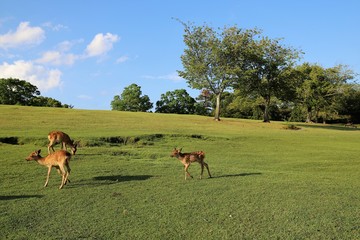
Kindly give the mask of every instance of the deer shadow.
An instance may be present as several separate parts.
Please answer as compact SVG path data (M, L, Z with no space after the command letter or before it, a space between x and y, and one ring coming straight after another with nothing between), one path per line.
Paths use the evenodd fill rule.
M105 185L109 185L116 184L129 181L142 181L150 179L150 178L154 176L148 175L133 175L135 176L129 175L111 175L107 176L97 176L90 179L85 179L78 181L73 184L68 184L70 185L66 187L69 188L75 188L83 186L88 186L95 187Z
M10 196L0 196L0 201L7 200L23 199L34 198L41 198L45 196L41 195L12 195Z
M126 176L120 175L111 175L109 176L98 176L93 178L93 180L100 181L105 181L118 182L135 181L143 181L149 179L154 176L148 175L124 175Z
M229 174L217 176L212 176L212 178L221 178L236 177L243 177L257 175L262 175L262 173L256 172L254 173L245 173L233 174Z

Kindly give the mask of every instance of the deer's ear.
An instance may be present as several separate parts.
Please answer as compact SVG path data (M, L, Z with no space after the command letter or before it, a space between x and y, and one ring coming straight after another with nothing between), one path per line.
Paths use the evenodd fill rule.
M182 148L180 148L179 151L180 153L182 150Z
M41 149L40 149L36 151L38 155L41 153Z

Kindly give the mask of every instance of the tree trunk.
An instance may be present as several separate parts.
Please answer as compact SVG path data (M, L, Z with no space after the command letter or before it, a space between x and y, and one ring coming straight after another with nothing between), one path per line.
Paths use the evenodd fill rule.
M269 97L265 99L265 103L264 114L264 118L263 122L270 123L269 111L270 101L270 97Z
M312 119L311 121L312 117L312 108L311 107L307 107L307 114L306 123L312 123Z
M216 96L216 102L215 115L214 120L219 121L220 121L220 107L221 97L221 93L218 93Z

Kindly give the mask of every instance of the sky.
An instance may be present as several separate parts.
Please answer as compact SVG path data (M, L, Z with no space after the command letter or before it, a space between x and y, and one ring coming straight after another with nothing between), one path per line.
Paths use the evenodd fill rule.
M42 96L54 98L65 104L73 105L75 109L111 110L111 102L115 95L120 95L124 88L134 83L141 87L142 95L148 95L154 106L164 93L178 89L185 89L194 98L199 95L200 91L189 87L186 81L177 75L177 71L183 69L180 57L184 53L185 45L183 41L184 28L176 19L199 26L206 24L215 29L234 26L244 29L258 28L263 30L263 34L273 39L282 38L282 44L304 51L301 62L307 62L328 68L341 64L346 65L356 73L360 73L360 1L356 0L251 0L128 0L52 0L0 0L0 78L16 78L27 81L38 87Z

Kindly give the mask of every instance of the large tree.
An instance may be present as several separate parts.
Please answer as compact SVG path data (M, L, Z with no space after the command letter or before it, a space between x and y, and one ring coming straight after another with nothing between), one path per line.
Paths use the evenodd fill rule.
M148 95L142 95L141 87L136 84L132 84L127 87L126 86L120 96L116 95L111 103L112 110L126 111L139 112L144 112L148 111L153 107L153 103L151 103L149 98Z
M187 80L190 87L201 90L206 89L216 96L215 120L220 120L220 110L222 95L225 90L230 89L241 75L246 61L244 57L244 53L255 35L260 33L256 30L243 30L236 27L225 28L219 32L208 26L195 26L191 24L187 24L180 21L184 27L184 42L186 47L181 58L183 66L183 70L178 72L180 76Z
M267 37L263 37L258 40L251 42L246 57L248 60L247 70L248 69L246 77L239 78L239 88L251 95L259 95L263 100L263 122L270 122L269 112L272 100L274 97L281 100L286 100L293 95L296 84L292 69L301 52L293 48L282 45L279 39L270 39Z
M40 92L37 87L26 81L12 78L6 79L0 79L0 104L17 105L31 106L52 107L56 107L73 108L73 105L63 104L59 101L55 99L47 97L40 96Z
M161 95L161 99L160 100L156 102L156 108L155 112L162 113L167 113L188 114L193 114L195 111L195 103L196 103L195 99L190 96L185 89L180 89L172 91L165 92L167 93Z
M41 94L37 87L28 82L24 80L21 80L12 78L2 79L4 78L0 79L0 104L17 105L15 104L22 105L31 105L31 100L37 96Z
M297 71L301 77L302 83L297 90L297 101L304 107L307 114L306 118L306 122L311 122L315 119L316 122L320 112L323 112L323 119L326 120L327 116L332 113L336 113L339 107L338 104L347 87L346 82L347 81L354 78L354 73L345 66L343 65L338 65L334 67L325 69L321 65L305 63L297 67Z

